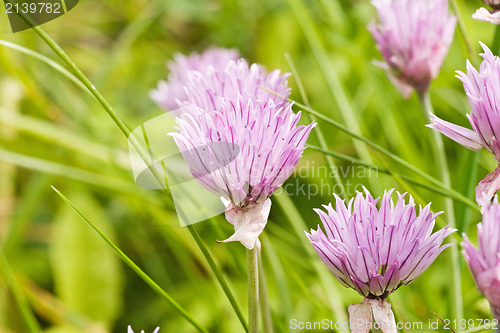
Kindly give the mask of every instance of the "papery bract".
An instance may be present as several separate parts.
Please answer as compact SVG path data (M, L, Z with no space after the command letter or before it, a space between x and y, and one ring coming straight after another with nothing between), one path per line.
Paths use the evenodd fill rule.
M484 4L490 6L492 10L488 10L485 8L480 8L471 16L475 19L488 22L495 24L500 24L500 1L498 0L483 0Z

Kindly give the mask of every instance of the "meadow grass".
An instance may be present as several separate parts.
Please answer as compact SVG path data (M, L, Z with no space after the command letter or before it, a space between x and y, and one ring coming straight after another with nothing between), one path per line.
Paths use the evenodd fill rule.
M40 27L12 35L5 21L0 22L0 245L0 332L87 332L125 332L128 324L148 332L160 325L160 332L233 332L246 330L247 283L244 248L239 244L218 244L214 241L230 235L233 227L220 216L188 228L180 227L171 199L164 192L141 189L134 184L128 160L126 138L132 129L163 112L147 96L158 80L166 78L165 62L176 52L186 53L213 45L238 48L248 60L295 74L289 80L295 109L319 123L297 168L301 170L287 182L292 190L275 194L270 219L262 237L261 265L265 272L267 294L260 297L264 301L265 331L284 332L291 332L290 320L347 322L347 305L362 301L354 291L343 288L321 263L303 232L320 223L312 209L333 201L332 189L344 188L343 196L350 197L364 185L378 196L391 187L410 192L421 205L431 201L433 211L446 211L437 224L443 226L452 215L459 232L449 239L458 244L464 231L475 240L475 224L481 219L474 198L473 186L495 166L486 152L473 153L443 137L451 182L440 179L431 149L432 131L425 126L416 94L405 100L372 60L381 58L366 27L376 14L369 1L322 1L284 0L264 2L222 0L103 2L89 0L82 2L68 14ZM487 302L477 290L456 244L454 251L446 250L418 280L389 297L399 322L435 322L433 312L446 320L491 318ZM436 115L465 126L469 109L461 84L454 76L454 70L465 70L465 59L478 63L479 39L489 45L497 42L493 26L469 18L481 1L452 0L452 8L460 12L460 25L439 76L429 92ZM454 211L450 213L448 201L453 199ZM478 327L465 332L488 331ZM90 223L96 234L80 217Z

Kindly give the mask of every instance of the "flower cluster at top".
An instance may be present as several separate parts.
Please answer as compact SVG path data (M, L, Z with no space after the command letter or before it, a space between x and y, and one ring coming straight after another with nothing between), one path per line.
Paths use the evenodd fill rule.
M378 24L372 23L369 28L385 61L377 64L386 69L390 78L407 98L408 98L413 89L419 93L425 93L428 89L431 82L438 74L453 38L457 18L448 15L448 0L400 0L396 1L390 0L373 0L372 2L377 9L379 20Z
M267 220L270 204L267 200L272 194L292 173L304 150L306 141L315 123L299 125L300 113L295 114L287 101L290 91L287 82L288 74L281 74L278 70L268 73L261 65L255 64L250 65L233 51L222 49L211 49L202 54L194 54L188 57L178 56L169 66L171 73L168 83L161 82L156 90L152 92L152 97L159 105L169 109L177 109L177 132L171 134L190 168L192 174L205 189L227 201L226 217L235 227L236 232L228 241L238 240L249 248L253 247Z

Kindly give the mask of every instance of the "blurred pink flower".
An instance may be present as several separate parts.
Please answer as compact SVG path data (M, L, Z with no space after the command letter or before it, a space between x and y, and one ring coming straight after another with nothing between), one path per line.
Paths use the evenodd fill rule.
M483 0L484 4L485 4L491 7L496 9L500 9L500 0Z
M465 235L462 243L463 253L478 288L481 292L489 301L494 317L500 321L500 206L497 201L492 204L482 208L483 214L482 223L477 224L478 232L478 240L479 246L477 250Z
M493 155L497 162L500 164L500 144L497 138L500 138L500 59L492 54L492 53L485 44L481 43L484 51L481 55L484 59L480 67L479 73L467 60L467 74L459 71L457 77L462 81L472 112L467 116L471 125L473 130L468 129L442 120L435 115L431 115L432 124L427 126L440 132L460 144L472 150L477 150L484 148ZM476 187L476 199L479 205L484 205L489 203L494 195L500 188L500 167L498 167L483 179Z
M483 0L484 3L492 8L490 11L485 8L479 8L472 16L473 18L478 20L485 21L495 24L500 24L500 0Z
M315 123L306 126L298 124L301 113L295 114L292 110L292 105L286 102L289 92L286 79L289 75L280 75L279 70L268 74L261 66L254 64L249 66L245 60L241 59L237 61L230 61L224 70L218 71L213 67L206 72L190 72L184 89L188 96L177 119L177 133L170 133L173 137L189 166L193 175L201 185L214 194L226 199L226 219L235 226L235 233L225 241L240 241L245 247L252 249L255 245L259 246L258 237L266 225L271 203L269 199L273 192L281 186L292 173L303 152L307 138ZM263 88L278 92L281 97L268 93Z
M188 76L191 71L195 71L204 74L211 68L216 71L223 71L227 65L231 60L236 61L239 57L239 52L233 49L216 48L212 48L205 51L201 54L194 52L187 56L180 54L176 54L173 61L168 62L167 66L170 72L168 76L168 81L159 81L157 89L151 91L150 96L159 106L169 111L174 110L180 107L179 102L185 102L188 98L184 85L189 81Z
M290 92L287 80L290 74L281 74L279 70L275 70L270 73L267 72L263 66L256 64L249 65L246 60L241 58L236 61L229 61L223 69L218 70L214 67L210 67L205 73L195 71L191 71L188 75L188 79L185 83L184 89L188 97L180 105L195 105L207 111L217 111L222 107L223 101L231 101L235 102L241 99L244 103L253 102L257 102L264 107L271 100L277 108L287 103Z
M372 2L378 12L379 24L373 23L368 27L375 39L379 49L386 63L379 62L378 64L387 70L389 76L407 99L414 88L419 93L426 92L431 82L437 75L450 46L453 37L456 21L456 17L448 15L448 0L373 0Z
M315 210L320 217L326 233L319 227L306 234L320 258L343 286L352 288L365 298L365 302L349 306L351 322L371 322L371 314L380 325L382 321L393 324L394 319L389 305L385 300L388 296L402 285L411 283L432 264L441 252L452 244L442 245L443 240L456 230L446 227L432 234L438 212L434 215L430 210L430 204L419 209L418 217L413 198L409 195L409 201L405 204L405 194L399 194L395 205L392 199L393 189L385 192L378 209L377 204L380 198L374 199L365 188L365 197L360 191L347 205L335 194L336 202L335 210L331 204L323 206L326 212L320 209ZM395 332L395 327L389 327L383 332ZM360 328L355 332L366 332L370 331Z

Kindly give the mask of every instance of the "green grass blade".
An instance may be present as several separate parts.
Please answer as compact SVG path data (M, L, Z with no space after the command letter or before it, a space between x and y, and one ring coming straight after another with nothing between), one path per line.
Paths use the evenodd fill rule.
M419 169L414 166L400 157L392 153L386 149L372 141L360 135L353 132L347 128L343 125L320 113L298 102L289 99L289 101L294 103L303 110L312 114L346 133L359 140L364 142L375 149L389 157L393 160L397 162L406 168L412 171L426 179L435 185L445 188L447 187L440 181ZM454 191L457 196L463 196L463 195L451 189L448 190ZM467 201L470 199L464 197Z
M288 53L286 53L285 57L289 65L298 88L301 97L305 105L310 106L309 100L306 93L299 75L294 63L292 59ZM328 147L325 137L319 127L316 127L313 133L315 134L319 144L322 149L327 149ZM344 185L340 177L339 173L335 172L334 175L334 180L336 184L340 189L339 194L341 198L347 199L345 191ZM330 170L336 170L335 162L331 156L327 155L325 159ZM310 114L311 121L316 121L316 118Z
M495 26L495 31L493 41L491 45L491 49L493 53L493 54L498 55L500 52L500 26L498 25Z
M329 273L319 259L313 248L310 244L304 232L308 230L307 225L300 213L289 196L285 194L280 194L273 197L281 207L287 219L293 227L294 231L299 238L304 249L310 259L310 261L317 273L325 292L328 297L328 301L333 314L337 322L348 322L346 310L342 301L341 300L334 277Z
M474 151L469 151L466 156L468 157L466 160L467 165L464 174L464 179L467 180L464 185L463 191L467 197L471 199L471 201L474 200L475 192L475 187L478 182L477 179L477 174L479 166L479 153ZM469 232L469 228L471 224L472 220L472 212L469 206L464 207L462 214L458 214L461 218L461 222L457 225L457 229L465 233ZM477 206L476 211L480 211L479 207Z
M373 168L380 172L394 176L395 175L408 182L428 190L433 191L446 197L449 197L455 200L464 204L478 212L480 212L480 209L476 203L468 198L457 192L447 187L441 186L437 187L404 175L399 174L387 169L388 168L383 168L377 165L367 163L357 159L350 156L323 149L323 148L310 145L309 144L308 148L336 158L350 162L357 165L363 166L367 168Z
M463 319L463 307L462 284L459 257L459 251L457 246L455 246L450 249L452 254L451 266L453 279L453 291L451 294L451 303L455 305L453 316L455 318L459 321ZM444 145L441 133L433 130L430 134L431 147L439 174L445 186L446 187L451 189L451 180ZM421 110L424 118L427 123L431 123L430 114L433 113L433 108L429 93L421 93L419 96L419 101L421 106ZM455 228L456 224L453 200L449 198L445 200L447 219L451 228Z
M189 315L184 308L180 305L166 292L155 282L123 252L108 238L73 204L70 200L54 187L52 185L52 188L70 207L74 209L77 214L105 241L124 263L128 266L154 291L172 306L176 311L196 328L200 332L208 333L208 331L202 327Z
M266 250L262 255L266 257L272 272L273 279L275 282L278 292L280 300L280 304L279 309L281 316L286 318L287 314L291 313L292 309L292 304L290 294L290 290L288 284L286 271L273 243L269 239L266 235L261 235L262 245ZM282 331L290 331L288 320L284 320L280 323L275 318L274 325L279 327Z
M52 49L63 61L71 70L78 79L98 101L115 123L126 137L130 136L131 131L130 130L114 110L104 97L84 74L55 41L49 36L38 26L33 26L32 28Z
M137 191L137 187L133 184L124 181L117 178L112 178L104 175L73 167L50 161L34 157L23 155L0 148L0 161L21 167L46 173L83 182L111 190L125 193L136 196L141 195Z
M41 175L40 177L36 177L24 186L28 193L21 198L17 207L13 214L8 232L3 244L3 250L6 256L9 256L9 254L14 253L21 244L22 238L25 234L30 224L33 220L33 216L38 205L51 181L51 177L47 175Z
M450 0L451 7L457 18L457 23L463 40L465 45L466 51L471 61L476 59L476 56L473 50L469 35L467 31L466 25L460 10L457 0Z
M349 129L353 132L357 134L361 133L354 111L352 109L345 90L329 57L320 40L317 33L312 20L306 8L301 0L288 0L288 2L310 46L314 56L323 73L331 93L344 121ZM370 153L365 145L355 141L354 144L358 153L364 161L371 162Z
M86 91L87 91L85 85L69 71L53 60L39 53L16 44L5 40L0 40L0 44L11 49L18 51L36 59L37 59L51 67L61 74L66 77L78 86Z
M146 153L133 137L129 128L114 110L102 95L71 59L53 39L45 33L45 31L38 26L34 26L33 29L53 50L68 66L72 70L74 74L83 84L98 101L120 130L131 142L136 149L140 156L146 163L148 167L152 164ZM234 312L239 312L239 307L236 308L233 303L235 303L227 293L228 287L223 285L224 284L220 278L222 274L218 268L213 271L230 302L233 306ZM203 249L200 244L203 243L196 242L200 249L204 254L206 258L210 258L212 262L213 260L207 249ZM152 168L155 177L161 184L163 180L155 168ZM190 227L189 230L196 240L196 236ZM245 328L244 320L238 315L239 318ZM217 267L209 263L212 269Z
M30 333L40 333L41 329L39 324L31 308L14 275L3 252L2 248L0 248L0 271L4 277L16 301L22 316L28 328Z
M216 277L220 285L227 297L237 316L246 333L249 330L248 325L239 306L224 277L221 271L210 254L206 246L193 225L188 225L187 227L194 239L204 256L208 263L212 271Z
M263 325L263 333L273 333L273 327L271 311L269 304L268 290L267 285L267 279L262 260L262 256L259 256L259 266L258 270L259 274L259 304L261 312L261 317Z
M116 152L103 145L84 138L68 130L63 129L51 122L34 117L10 111L0 107L0 112L8 116L4 117L0 117L0 125L8 126L16 130L31 134L48 142L53 143L79 154L104 162L110 162ZM127 153L125 151L121 151L122 155Z

